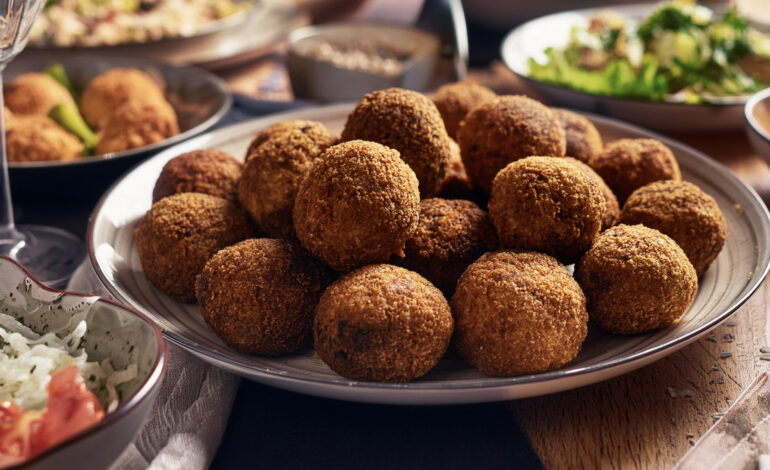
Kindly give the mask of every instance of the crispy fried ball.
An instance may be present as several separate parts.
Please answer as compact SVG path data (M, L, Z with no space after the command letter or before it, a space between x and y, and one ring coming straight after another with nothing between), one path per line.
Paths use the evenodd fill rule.
M552 108L551 110L555 115L563 128L565 132L566 142L566 155L577 159L587 164L594 156L600 155L603 149L603 142L600 134L596 127L585 117L573 112L562 109Z
M459 281L451 305L456 324L454 344L460 356L486 374L494 376L511 376L542 372L561 367L576 357L587 334L586 298L578 285L564 266L555 259L545 254L533 252L501 251L485 254L468 268Z
M396 266L381 264L366 266L344 275L325 291L316 310L314 325L314 343L316 351L323 361L339 374L352 379L385 382L408 382L425 374L436 365L448 347L453 332L453 319L448 303L439 290L418 274Z
M656 229L672 238L683 250L694 267L699 277L704 274L724 246L727 235L726 221L715 200L694 184L684 181L667 180L652 183L641 187L632 193L626 202L620 215L619 223L631 225L640 224Z
M6 140L8 162L33 162L58 160L69 161L81 158L83 149L83 145L78 138L68 132L47 116L34 115L22 116L15 115L12 119L7 121Z
M403 159L415 173L419 182L420 192L423 197L429 197L435 195L444 176L446 167L450 159L450 139L446 132L441 116L431 100L417 92L395 88L371 92L364 96L348 117L340 139L344 141L358 139L380 143L398 151Z
M403 256L403 248L416 229L419 216L419 198L418 183L413 171L401 160L397 151L376 143L357 140L330 147L318 158L301 184L294 204L293 219L297 237L306 249L335 270L347 271L362 265L388 261L393 254Z
M163 292L184 302L195 301L195 280L210 257L220 249L252 236L253 232L245 213L230 201L203 193L179 193L162 199L154 204L138 224L134 232L136 246L143 271L151 283Z
M206 264L196 282L196 294L202 315L207 325L225 342L240 351L251 354L271 356L291 353L311 342L314 311L323 291L330 279L328 270L310 256L296 244L285 240L269 239L249 239L218 251Z
M68 90L62 85L50 76L44 73L27 73L19 76L4 89L4 97L6 106L18 115L40 115L47 116L54 106L64 103L75 105L74 101Z
M438 192L439 197L451 199L468 199L475 196L473 186L465 170L460 153L459 145L452 140L449 145L451 149L449 162L446 169L444 178L440 184Z
M588 163L599 174L613 191L622 205L635 189L652 182L662 180L681 180L681 173L677 162L671 150L658 140L652 139L622 139L606 144L603 152Z
M294 234L292 215L295 198L301 183L320 154L328 147L329 141L321 143L300 129L295 129L275 134L252 152L244 168L243 175L238 185L238 199L258 228L269 236L277 238L292 238Z
M450 200L433 198L420 201L420 217L416 232L406 243L404 258L399 264L424 276L449 297L454 292L457 281L466 268L482 254L495 248L496 244L496 235L486 212L473 202L465 200Z
M245 160L248 161L261 144L277 135L288 131L299 130L315 143L317 146L326 148L337 143L338 137L332 135L322 123L308 120L288 120L286 121L280 121L261 131L254 137L247 150Z
M641 225L627 225L621 224L604 231L595 243L576 265L575 277L585 292L590 319L609 332L624 334L642 333L666 327L676 322L687 310L694 300L698 286L697 274L684 252L672 239L658 231Z
M479 105L492 100L498 97L492 90L468 80L447 84L440 87L433 96L432 99L439 111L444 122L447 132L453 139L457 139L457 131L460 123L465 117L470 110Z
M561 157L565 155L566 147L565 133L556 117L547 107L536 101L523 96L501 96L494 100L474 108L466 117L458 132L458 142L461 149L462 159L469 177L474 184L488 193L492 191L492 183L496 174L509 163L525 157L537 155Z
M141 70L130 68L113 68L92 79L84 90L80 100L80 111L87 123L94 129L100 129L108 118L122 105L130 101L139 101L148 102L165 101L162 89L151 77Z
M96 148L98 154L112 153L148 145L164 140L179 133L179 128L176 114L172 107L165 101L144 101L134 100L123 104L104 120Z
M596 181L605 199L606 209L602 222L601 230L605 230L615 224L620 214L621 210L617 199L615 195L600 176L588 165L572 157L565 157L565 161L573 164Z
M237 185L240 178L243 165L230 155L220 150L207 149L188 152L174 157L165 164L153 190L152 201L156 202L164 197L183 192L200 192L220 197L235 202L237 201Z
M543 157L527 157L510 164L500 171L494 181L488 208L491 221L495 227L502 247L541 251L566 262L574 260L589 248L599 234L606 209L605 198L596 181L573 164L561 158Z

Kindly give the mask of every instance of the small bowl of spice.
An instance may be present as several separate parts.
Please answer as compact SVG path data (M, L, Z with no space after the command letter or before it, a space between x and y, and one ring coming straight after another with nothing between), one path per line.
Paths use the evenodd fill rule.
M744 114L746 125L746 132L751 143L756 152L770 164L770 88L766 88L752 96L747 102L744 109Z
M287 62L292 88L296 97L324 101L342 101L356 99L371 91L391 87L399 87L418 90L428 89L432 81L440 53L441 43L436 35L408 26L368 23L331 23L323 25L306 27L295 31L290 35Z

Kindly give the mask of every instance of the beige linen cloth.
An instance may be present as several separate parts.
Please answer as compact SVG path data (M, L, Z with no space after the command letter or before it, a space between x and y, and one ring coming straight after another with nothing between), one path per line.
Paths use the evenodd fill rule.
M176 346L169 344L169 359L165 376L156 402L139 434L109 470L195 470L208 468L224 433L238 386L239 378L206 363ZM66 289L71 291L89 293L112 298L99 281L90 264L86 260L76 271Z

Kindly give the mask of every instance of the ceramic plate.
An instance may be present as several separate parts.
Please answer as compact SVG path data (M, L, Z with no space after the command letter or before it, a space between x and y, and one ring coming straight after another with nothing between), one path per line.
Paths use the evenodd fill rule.
M563 47L568 41L571 28L575 26L587 26L590 18L600 11L610 9L633 21L637 21L647 16L658 4L619 5L608 8L596 8L576 10L549 15L527 22L511 31L504 40L501 47L501 56L508 67L531 86L538 93L556 105L602 114L665 132L680 132L742 129L743 123L743 106L749 96L726 98L719 104L684 104L609 97L581 92L567 87L549 84L529 78L528 59L533 58L539 62L545 62L544 51L549 47Z
M655 333L633 336L612 336L597 329L591 330L580 355L570 364L556 371L511 378L492 378L482 374L459 359L446 358L427 375L411 383L398 385L351 381L334 373L310 350L279 358L265 358L241 354L227 347L204 323L196 305L181 303L163 294L152 286L143 274L134 244L133 229L151 205L151 194L155 181L166 161L183 152L203 148L217 148L241 157L255 133L281 119L306 119L322 121L333 132L340 132L352 104L331 106L265 117L218 130L174 147L150 159L130 172L106 193L92 215L88 236L90 260L105 286L119 299L153 318L170 340L211 363L248 378L293 391L347 400L399 404L438 404L494 401L540 395L577 387L613 377L646 365L693 341L727 318L753 293L766 274L770 260L770 220L767 210L755 193L722 165L689 147L645 130L610 119L589 115L607 141L625 137L655 137L665 142L676 154L685 179L694 182L715 198L726 217L729 233L726 246L701 282L694 304L677 325Z

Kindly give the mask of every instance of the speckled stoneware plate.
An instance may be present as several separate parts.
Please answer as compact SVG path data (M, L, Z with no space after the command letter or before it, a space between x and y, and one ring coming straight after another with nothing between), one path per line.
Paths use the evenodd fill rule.
M84 338L85 349L90 361L99 361L109 358L112 365L119 370L136 363L138 373L134 379L117 387L121 397L119 407L97 424L75 435L22 464L5 468L34 470L76 468L80 470L99 470L107 468L123 451L140 429L156 398L167 361L167 346L158 328L144 315L114 302L96 296L53 290L44 286L13 260L0 255L0 314L11 315L37 333L56 332L61 336L69 333L82 320L86 321L88 328Z
M633 336L614 336L592 328L579 356L570 364L556 371L511 378L489 378L456 358L446 358L427 375L411 383L398 385L353 381L335 374L309 349L281 358L266 358L241 354L227 347L204 323L196 305L181 303L163 294L151 285L142 272L134 244L133 230L140 217L150 208L153 184L166 161L183 152L203 148L219 148L241 158L255 133L281 119L306 119L322 121L333 132L340 131L352 104L324 107L261 118L218 130L169 149L138 166L112 187L101 200L92 216L88 236L90 259L105 286L118 298L154 319L168 339L213 364L253 380L295 391L327 397L358 401L399 404L438 404L494 401L540 395L577 387L613 377L646 365L690 343L729 317L755 290L765 276L770 262L770 218L764 205L755 193L722 165L690 147L637 127L606 118L589 115L607 141L625 137L655 137L666 143L676 155L685 179L694 182L715 198L726 217L729 233L726 245L714 264L701 281L699 292L692 307L677 325L655 333Z
M543 16L520 25L508 34L501 45L501 56L508 67L537 92L556 105L598 113L666 132L680 132L742 129L743 123L743 107L749 96L741 96L721 98L719 104L687 104L672 102L656 102L647 100L616 98L583 92L563 86L553 85L530 78L528 61L531 57L541 63L545 61L544 51L549 47L563 47L568 42L570 31L574 26L587 27L590 18L600 11L609 9L635 22L647 16L657 7L658 3L647 3L575 10Z

